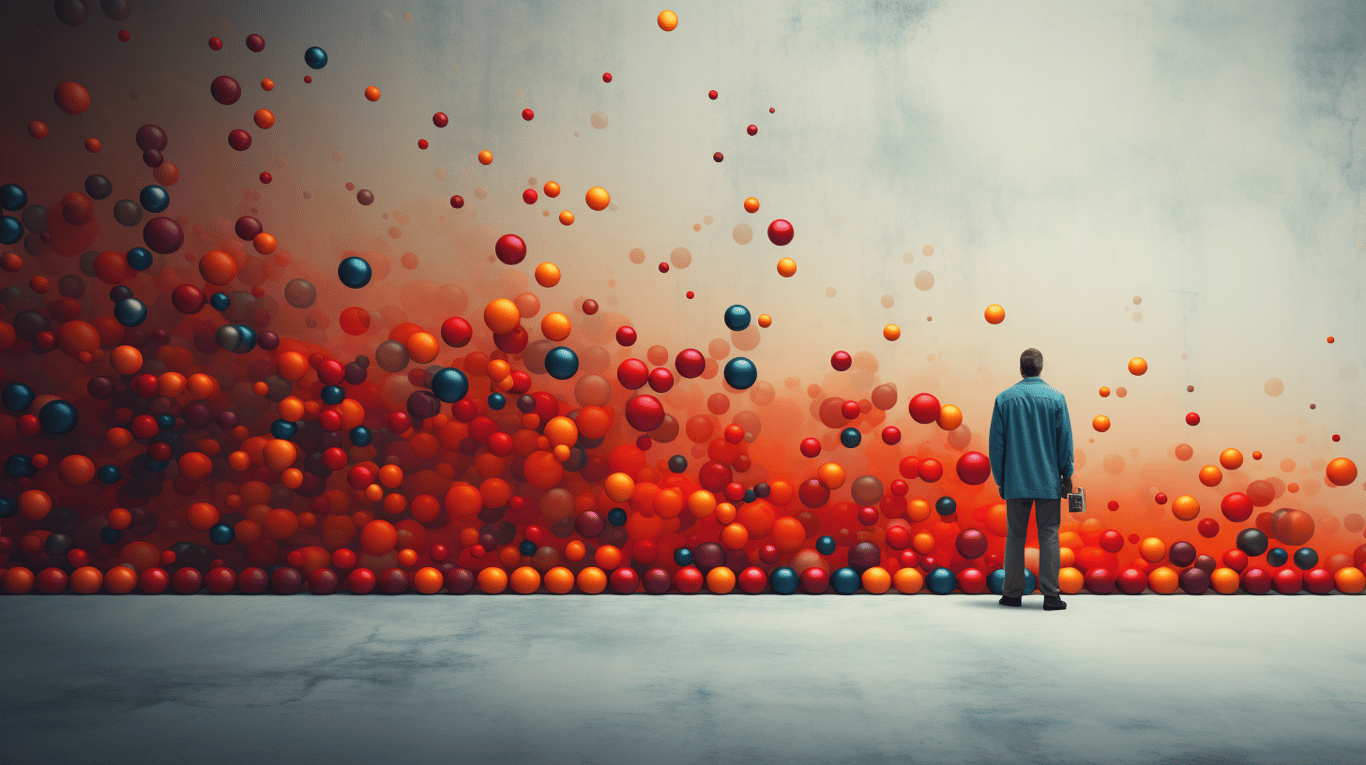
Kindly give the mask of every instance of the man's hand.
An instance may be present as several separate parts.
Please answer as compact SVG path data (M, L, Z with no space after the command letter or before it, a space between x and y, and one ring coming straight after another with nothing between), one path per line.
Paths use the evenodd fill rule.
M1067 495L1072 493L1073 486L1072 485L1072 479L1070 475L1063 475L1061 478L1063 490L1063 494Z

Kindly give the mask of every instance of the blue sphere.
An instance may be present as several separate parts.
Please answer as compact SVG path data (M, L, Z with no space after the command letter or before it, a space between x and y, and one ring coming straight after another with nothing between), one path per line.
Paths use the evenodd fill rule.
M17 501L12 498L4 497L0 497L0 518L6 518L16 516L19 510Z
M108 485L118 482L122 477L121 471L117 466L111 465L103 465L97 471L97 479L102 483Z
M306 65L315 70L323 69L328 62L328 55L322 48L315 46L307 49L304 54L304 58Z
M452 368L443 368L432 376L430 387L433 394L441 401L447 403L453 403L464 398L468 391L469 385L466 376L459 370Z
M856 428L850 427L842 430L840 436L840 440L843 446L850 448L854 448L860 445L861 441L861 432Z
M169 430L175 427L176 417L168 413L164 413L155 416L155 419L158 425L161 430Z
M941 566L930 572L926 577L926 583L929 590L934 593L941 595L951 593L957 586L956 576L952 570Z
M502 393L494 392L488 396L487 402L489 407L496 411L502 410L506 405L506 398Z
M120 541L124 534L124 530L115 529L109 526L105 526L101 530L99 534L101 541L107 544L114 544Z
M519 552L525 556L531 556L535 554L537 549L535 543L529 540L523 540L519 547Z
M574 376L578 372L579 361L577 356L570 348L563 346L558 346L550 351L547 355L545 361L546 370L554 379L565 380Z
M142 207L151 213L160 213L167 209L170 203L169 192L162 186L155 184L144 186L140 193L139 200Z
M751 319L751 315L747 308L739 304L730 306L726 311L723 318L726 326L733 331L741 331L745 329L749 326Z
M228 295L223 292L215 292L210 296L209 301L210 307L219 311L225 311L230 307L231 301Z
M19 241L23 234L23 225L18 219L11 216L0 216L0 244L10 245Z
M372 277L372 270L370 264L360 257L352 256L344 259L338 266L338 275L341 282L346 286L353 289L358 289L367 285Z
M800 578L796 571L789 567L785 566L773 569L769 575L769 585L773 592L786 595L795 593L800 588Z
M694 557L692 551L685 547L679 547L674 552L674 560L677 565L682 566L692 565Z
M32 461L30 455L17 453L12 455L5 461L5 470L6 474L14 478L26 478L31 477L37 474L38 469L32 465Z
M298 433L298 424L282 419L277 419L272 422L270 430L273 437L277 439L286 440L292 439Z
M845 567L835 570L830 576L830 586L839 594L853 594L858 590L861 584L861 578L858 572L850 567Z
M28 409L36 398L36 392L26 384L14 382L6 385L0 392L0 403L12 412L22 412Z
M727 384L738 390L748 389L757 381L757 369L752 361L744 357L736 357L727 362L723 371L724 378Z
M1279 567L1285 565L1289 558L1288 552L1284 548L1277 547L1269 550L1266 554L1266 559L1268 564L1274 567Z
M836 549L836 544L832 536L824 535L817 539L815 545L817 552L823 555L829 555L834 553Z
M224 545L231 544L235 539L235 531L233 527L226 524L220 523L213 526L208 533L211 543L218 545Z
M0 187L0 208L10 211L17 211L23 208L27 202L27 195L23 188L13 183L7 183Z
M137 327L147 319L148 309L143 302L135 298L127 298L116 303L114 307L114 316L119 323L126 327Z
M373 435L369 428L363 426L359 426L349 431L349 437L353 445L360 447L368 446L372 442Z
M126 253L127 265L132 269L136 271L143 271L151 267L154 261L154 256L148 249L141 247L134 247Z
M345 391L340 385L325 385L320 392L320 397L323 403L330 406L340 404L345 398Z
M1004 591L1005 572L1003 568L997 568L987 575L987 582L988 588L993 594L1002 595ZM1036 582L1033 572L1026 568L1024 572L1025 576L1025 589L1024 594L1028 594L1034 591Z
M51 435L63 435L70 432L76 428L79 418L76 408L70 403L64 400L59 399L50 401L41 408L38 415L40 425L43 431Z
M1319 559L1318 553L1312 548L1304 547L1297 550L1293 557L1294 563L1296 567L1302 570L1310 570L1318 563Z
M615 507L607 512L607 521L611 526L618 527L624 526L627 520L627 513L622 507Z
M943 496L936 501L935 508L938 514L942 516L953 515L956 511L956 503L954 499L948 496Z
M757 495L753 487L745 490L746 492L743 501L747 503L751 503L757 500Z

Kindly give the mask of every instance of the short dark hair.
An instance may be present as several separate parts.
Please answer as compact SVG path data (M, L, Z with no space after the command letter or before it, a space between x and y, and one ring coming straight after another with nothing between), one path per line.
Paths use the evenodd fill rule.
M1028 348L1021 354L1020 361L1020 368L1021 374L1025 377L1036 377L1040 375L1043 367L1043 358L1041 352L1034 348Z

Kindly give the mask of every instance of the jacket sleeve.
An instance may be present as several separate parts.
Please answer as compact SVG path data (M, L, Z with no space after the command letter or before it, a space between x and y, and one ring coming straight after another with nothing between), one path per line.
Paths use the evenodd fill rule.
M1060 476L1071 476L1074 470L1074 451L1072 431L1070 417L1065 399L1060 402L1059 413L1059 421L1056 427L1056 444Z
M993 479L998 488L998 494L1004 499L1004 466L1005 446L1004 420L998 398L994 405L989 437L989 458Z

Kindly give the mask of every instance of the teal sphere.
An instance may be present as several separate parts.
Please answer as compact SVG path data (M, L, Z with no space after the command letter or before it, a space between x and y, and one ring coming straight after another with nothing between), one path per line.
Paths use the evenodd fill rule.
M579 365L578 356L569 348L562 345L551 350L547 355L545 361L546 370L554 379L563 380L571 378L577 373Z
M730 329L734 331L741 331L745 329L749 326L751 319L751 315L747 308L739 304L728 307L725 312L723 318L725 325Z
M751 360L744 357L736 357L727 362L723 371L724 378L727 384L738 390L743 390L752 386L757 379L757 369Z

